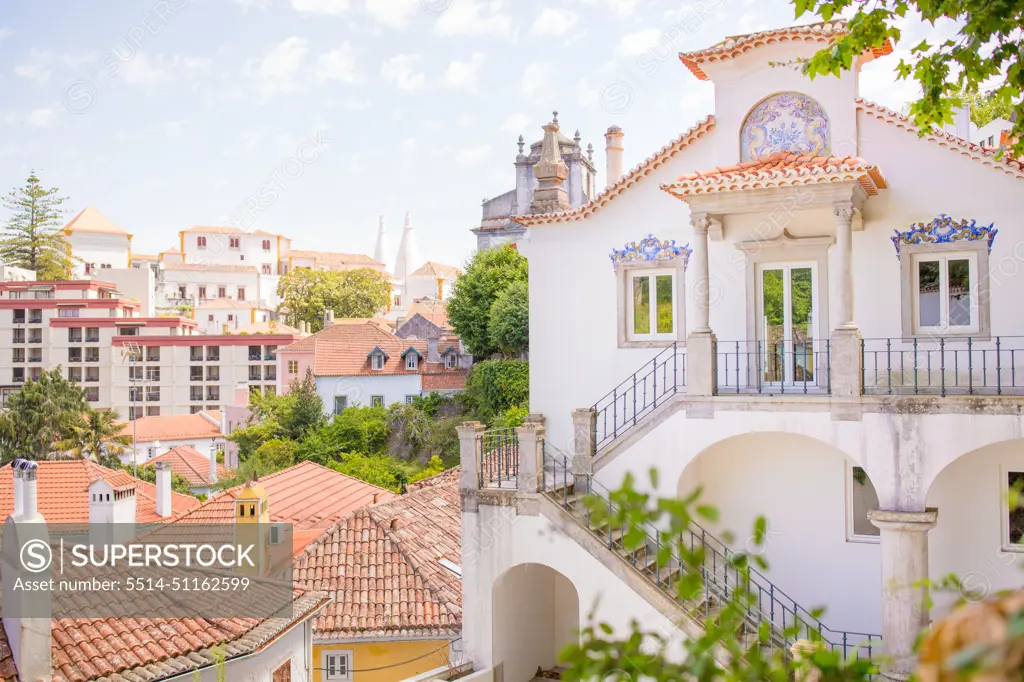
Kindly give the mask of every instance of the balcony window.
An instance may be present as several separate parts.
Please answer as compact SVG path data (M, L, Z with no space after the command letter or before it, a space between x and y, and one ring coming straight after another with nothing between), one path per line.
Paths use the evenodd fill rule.
M207 381L219 381L220 379L219 366L208 366L207 369Z
M218 298L226 298L226 288L225 286L222 286L218 287Z
M273 385L265 385L264 388L264 395L269 396L276 395L276 387Z
M17 363L21 363L25 362L25 348L14 348L13 353L12 362Z
M12 383L23 383L25 380L25 369L20 367L12 369Z
M206 361L220 361L220 348L216 346L206 347Z
M12 342L16 344L25 343L26 339L25 329L14 329L12 336Z
M200 366L190 366L190 381L203 381L203 368Z
M187 291L185 286L179 286L178 289L178 299L186 299L187 297Z
M207 291L205 286L200 286L198 289L198 295L199 299L205 300L207 297Z
M161 398L160 387L150 387L146 389L146 402L158 402Z
M85 382L99 382L99 367L86 367L85 370Z
M39 291L33 292L32 298L39 300L40 299L55 299L55 293L52 289L47 291Z
M129 381L142 381L143 377L143 368L140 366L129 366Z
M190 408L190 414L196 414L204 410L204 409L203 405L191 405Z
M73 362L78 363L82 361L82 349L79 347L68 348L68 362Z
M82 328L77 328L73 327L68 329L68 339L69 343L81 343L83 338L82 335Z
M248 353L250 361L257 361L261 360L261 346L249 346Z
M264 376L265 380L276 380L276 366L269 365L264 367Z
M29 349L28 362L31 363L42 363L42 349L38 348Z
M155 367L145 367L145 377L147 381L154 381L159 382L161 374L160 372L161 368L159 366Z
M194 402L195 401L203 401L203 390L201 386L194 386L190 388L190 400Z
M146 406L146 416L160 416L161 412L159 406Z
M257 365L253 366L249 366L248 377L250 381L257 381L261 380L261 367Z
M133 420L143 415L143 408L129 407L128 410L128 419Z
M207 386L207 400L212 401L219 401L220 397L219 386Z
M33 380L40 380L42 373L42 368L38 367L34 367L29 369L29 377Z
M246 300L245 295L245 288L243 287L238 287L237 292L237 300L240 301L244 301Z
M129 387L129 400L133 402L138 402L143 400L144 393L142 387Z
M152 362L156 362L160 360L161 350L159 346L148 346L146 352L146 360Z
M100 358L99 357L99 347L91 347L85 349L85 362L98 362Z
M277 349L277 345L269 345L264 348L264 361L273 361L275 358L275 354Z
M195 362L201 362L203 359L203 347L190 347L190 361Z
M28 320L29 324L42 324L42 310L38 309L33 309L29 311Z
M117 330L119 334L125 336L140 336L140 331L139 327L135 326L128 326L126 327L121 327Z
M69 367L67 373L68 381L78 383L82 381L82 367Z
M86 401L91 402L99 402L99 387L89 387L85 389L85 397Z
M76 318L80 316L80 309L76 307L72 308L63 307L58 309L58 318Z
M99 327L91 327L85 330L85 342L95 343L99 342Z
M42 330L38 329L29 330L28 343L42 343Z
M12 311L13 315L13 324L22 324L26 322L26 313L25 309L16 309Z

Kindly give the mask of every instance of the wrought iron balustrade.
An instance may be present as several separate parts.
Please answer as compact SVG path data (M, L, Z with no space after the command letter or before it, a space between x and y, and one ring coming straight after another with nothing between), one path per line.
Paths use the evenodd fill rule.
M801 340L753 341L716 341L717 386L719 395L748 393L759 394L826 394L830 393L831 347L829 339L799 339Z

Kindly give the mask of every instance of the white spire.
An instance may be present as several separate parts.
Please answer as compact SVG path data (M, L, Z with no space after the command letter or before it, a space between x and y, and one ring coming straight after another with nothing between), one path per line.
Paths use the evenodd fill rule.
M412 223L411 212L406 212L405 222L396 260L394 267L394 275L396 280L404 283L408 276L423 265Z
M382 214L379 218L379 223L376 244L373 258L376 261L384 264L386 271L390 272L394 269L394 264L387 255L391 252L387 234L384 217Z

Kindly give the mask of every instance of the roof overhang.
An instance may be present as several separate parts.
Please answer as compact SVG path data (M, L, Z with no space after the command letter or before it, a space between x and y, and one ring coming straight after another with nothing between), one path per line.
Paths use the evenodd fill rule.
M422 353L412 346L411 346L402 353L400 357L404 359L408 354L413 353L419 357L419 359L423 357Z

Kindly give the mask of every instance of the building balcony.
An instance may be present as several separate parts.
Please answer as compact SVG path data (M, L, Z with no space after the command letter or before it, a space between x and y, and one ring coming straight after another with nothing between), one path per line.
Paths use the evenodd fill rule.
M88 343L97 343L101 340L100 339L98 335L87 335L85 338L85 342Z
M41 337L31 337L28 339L28 343L33 344L41 344L43 340Z
M190 354L190 361L195 362L199 362L203 361L203 352L201 348L200 349L192 348Z
M195 390L190 391L190 401L203 401L203 393L201 389L197 391Z
M80 335L74 336L76 335L70 335L68 341L70 343L80 343L83 341L83 337ZM98 339L95 341L93 342L98 342Z
M830 391L831 348L829 339L802 339L793 340L757 341L716 341L717 394L766 394L770 395L797 394L815 394L828 395Z
M42 324L43 320L41 316L34 316L28 318L28 324Z

